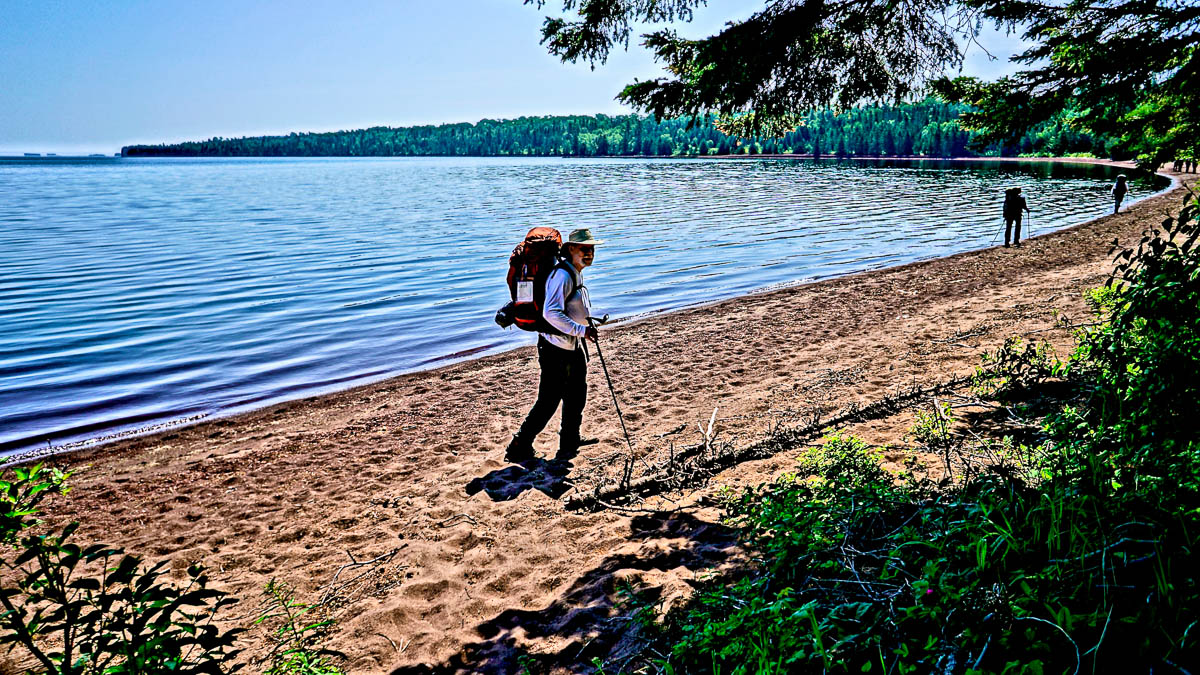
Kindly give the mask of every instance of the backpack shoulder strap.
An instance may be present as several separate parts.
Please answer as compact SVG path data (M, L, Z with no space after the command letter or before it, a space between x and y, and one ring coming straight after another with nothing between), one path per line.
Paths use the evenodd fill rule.
M568 301L576 294L582 286L579 282L578 276L573 266L564 259L560 259L556 265L555 270L560 268L566 271L571 284L571 290L564 295L564 302Z

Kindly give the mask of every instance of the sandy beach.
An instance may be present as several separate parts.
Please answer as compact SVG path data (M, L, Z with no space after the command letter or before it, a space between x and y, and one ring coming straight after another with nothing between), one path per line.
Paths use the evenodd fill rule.
M721 487L761 483L792 467L794 454L787 452L734 465L706 482L617 509L573 509L567 502L610 485L628 470L634 479L682 448L700 443L715 409L714 438L741 448L779 428L971 373L982 354L1013 334L1050 341L1062 355L1070 351L1071 331L1055 322L1086 320L1082 291L1105 282L1113 240L1129 245L1180 207L1184 193L1180 186L1118 214L1032 239L1020 248L994 248L823 281L603 328L600 341L635 451L631 461L598 358L593 354L583 432L603 439L568 464L547 461L557 447L557 417L535 446L544 458L520 467L503 462L503 448L534 399L538 370L532 347L54 458L75 472L72 493L51 505L51 521L82 520L81 540L117 543L152 560L169 559L177 572L194 562L207 564L218 587L245 599L228 617L248 616L271 578L292 583L306 603L324 599L338 623L327 644L343 653L348 673L518 672L520 658L534 659L548 672L592 672L591 658L617 659L636 644L637 625L621 616L620 589L627 581L645 589L668 607L686 598L696 578L737 560L736 541L706 497ZM871 443L902 445L910 410L851 427ZM246 641L248 660L262 648ZM1180 185L1195 185L1196 174L1187 174ZM606 264L600 248L594 265Z

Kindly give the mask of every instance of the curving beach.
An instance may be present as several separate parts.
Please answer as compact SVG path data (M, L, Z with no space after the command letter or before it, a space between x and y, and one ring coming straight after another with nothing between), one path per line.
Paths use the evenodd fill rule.
M516 672L520 653L548 654L561 672L575 672L597 655L612 658L637 640L635 624L618 618L619 584L632 579L651 589L668 606L686 596L695 577L736 559L738 549L705 497L720 486L763 482L792 466L792 452L736 464L707 481L616 509L576 510L567 503L610 486L626 472L635 480L682 448L709 440L745 446L780 428L971 373L981 355L1011 334L1049 340L1061 353L1070 348L1072 331L1055 320L1086 321L1082 291L1105 282L1113 240L1129 245L1179 207L1196 174L1177 177L1175 188L1107 217L1031 239L1021 249L992 248L757 294L604 328L601 343L635 450L630 460L598 359L593 355L584 433L601 437L567 467L542 461L521 467L502 462L503 448L533 399L538 371L531 347L54 458L75 471L72 493L53 504L52 521L82 520L81 539L114 542L151 559L170 559L175 572L202 560L220 587L245 599L229 616L247 616L267 580L288 581L308 603L326 596L338 624L328 644L344 653L349 673ZM877 444L901 443L911 411L856 424L854 432ZM557 439L547 431L535 447L552 456Z

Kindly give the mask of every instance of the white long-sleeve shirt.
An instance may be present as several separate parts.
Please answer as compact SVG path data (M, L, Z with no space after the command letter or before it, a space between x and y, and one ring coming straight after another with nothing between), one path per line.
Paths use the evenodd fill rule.
M569 292L575 287L568 271L557 266L547 278L543 314L548 323L566 335L540 333L546 340L557 347L571 351L580 347L580 341L586 336L587 320L591 310L589 295L580 270L575 275L579 285L579 291L573 295ZM569 301L566 301L567 296L571 296Z

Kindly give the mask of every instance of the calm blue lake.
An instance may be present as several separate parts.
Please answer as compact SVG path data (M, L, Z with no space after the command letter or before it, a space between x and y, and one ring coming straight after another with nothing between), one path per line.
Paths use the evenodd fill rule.
M531 343L531 334L498 329L491 316L508 299L504 279L510 250L532 226L590 227L605 241L587 275L596 311L622 317L664 311L767 288L986 247L1001 228L1002 188L1016 183L1026 188L1035 235L1108 213L1108 189L1116 170L1092 165L910 162L841 163L804 160L723 160L400 158L396 159L196 159L0 160L0 453L65 445L186 419L262 406ZM1163 186L1135 182L1133 197L1144 197Z

